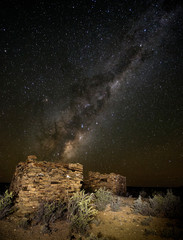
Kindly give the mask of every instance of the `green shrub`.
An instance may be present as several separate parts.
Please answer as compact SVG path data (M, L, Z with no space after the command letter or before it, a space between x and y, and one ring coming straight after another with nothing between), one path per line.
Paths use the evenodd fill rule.
M86 231L89 224L94 218L96 216L97 212L97 211L94 206L93 201L93 194L90 195L86 194L85 195L84 189L83 191L75 193L70 199L68 205L68 218L71 223L71 229L82 233Z
M108 190L106 190L105 188L101 188L97 190L95 190L95 202L96 208L100 211L106 210L105 209L107 205L107 204L111 203L112 199L113 199L112 192Z
M0 200L0 219L2 219L8 215L14 212L14 207L13 209L14 201L14 197L12 192L9 193L7 189L4 194L5 195L1 197Z
M135 212L137 212L143 215L147 215L163 217L174 218L181 218L183 213L183 205L179 197L173 195L172 191L168 190L166 195L164 196L157 194L159 195L154 195L154 197L143 201L139 195L139 197L134 203L133 207Z

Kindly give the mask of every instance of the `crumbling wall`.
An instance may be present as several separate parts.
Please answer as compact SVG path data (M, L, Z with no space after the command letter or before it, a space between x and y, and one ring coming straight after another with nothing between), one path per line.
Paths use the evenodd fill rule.
M76 163L56 163L43 161L41 162L37 161L35 156L29 156L26 162L22 162L17 165L10 187L10 191L13 191L16 195L16 205L21 213L30 213L35 211L38 206L40 202L45 201L54 200L58 200L62 198L69 197L75 192L80 191L82 185L83 177L83 165Z
M86 179L84 183L86 189L91 189L89 190L94 191L97 189L101 188L105 188L112 191L115 195L124 195L126 192L126 177L122 176L118 174L113 173L107 174L102 174L98 172L94 172L90 171L88 174L87 181Z

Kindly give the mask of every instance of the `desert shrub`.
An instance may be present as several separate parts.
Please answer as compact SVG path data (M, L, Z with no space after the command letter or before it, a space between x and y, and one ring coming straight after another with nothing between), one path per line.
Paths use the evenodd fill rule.
M139 213L145 216L147 215L151 215L151 210L149 202L145 201L143 201L140 195L139 195L138 199L134 201L133 208L134 212Z
M180 197L175 196L172 192L173 191L168 190L166 195L164 199L163 207L162 211L165 216L166 217L170 218L179 217L183 217L183 204L180 198Z
M85 192L83 189L82 191L75 193L70 199L68 205L68 218L71 224L71 230L73 231L80 232L82 233L86 231L89 224L94 218L96 216L97 212L93 203L93 194L89 195L90 194L85 194Z
M120 210L121 202L120 198L118 196L117 198L113 196L111 201L110 206L112 211L116 212Z
M159 215L170 218L174 218L178 217L179 218L183 212L183 205L179 197L173 195L172 191L168 190L166 195L164 197L160 195L155 195L154 198L150 199L149 200L151 208L153 209L152 214L156 215L155 216Z
M62 219L64 217L67 210L67 208L66 203L62 200L58 201L54 201L42 202L39 207L35 216L34 219L35 224L36 224L40 223L45 225L45 226L49 225L50 222L53 222L58 219Z
M111 203L112 199L113 199L112 192L108 190L106 190L105 188L101 188L95 191L95 202L96 208L100 211L106 210L105 209L107 205L107 204Z
M149 203L150 207L149 205L150 211L150 215L154 216L163 215L161 214L163 207L164 209L164 197L161 195L156 195L152 198L149 198Z
M14 197L12 192L9 193L7 189L2 197L1 195L0 202L0 219L2 219L8 215L14 212L15 209L13 208L14 202Z
M21 219L18 224L19 227L25 229L25 230L28 229L28 228L31 224L31 220L27 218L26 219L25 217Z
M173 195L172 191L168 190L166 195L164 196L160 195L156 195L152 198L150 198L146 201L143 201L139 195L139 197L134 203L133 207L135 212L137 212L143 215L159 216L163 217L174 218L178 218L182 217L183 209L183 205L179 197Z
M148 195L147 194L143 189L142 192L141 190L139 195L143 198L144 198Z

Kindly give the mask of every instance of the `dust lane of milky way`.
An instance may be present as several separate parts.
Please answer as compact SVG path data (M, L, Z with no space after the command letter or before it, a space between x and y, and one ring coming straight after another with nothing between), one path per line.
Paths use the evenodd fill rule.
M153 7L150 7L136 23L134 23L130 30L125 35L121 41L117 54L114 54L112 58L103 63L104 67L103 68L102 74L94 76L90 78L84 79L72 86L74 98L70 107L62 112L52 124L53 126L51 130L49 129L52 133L48 138L43 140L43 148L48 158L50 157L50 154L55 157L66 160L74 156L74 154L78 149L80 145L88 143L86 139L90 138L91 132L91 124L96 121L96 116L102 114L103 107L112 98L116 95L116 91L121 91L122 95L121 85L126 84L126 81L129 81L131 75L135 75L136 68L143 68L147 66L143 62L150 61L161 46L162 41L167 38L171 26L177 19L179 11L178 9L169 13L164 12L164 11L157 13ZM148 25L148 29L145 28L144 23L144 19L146 19L145 25ZM150 72L147 74L151 74L151 70L147 69Z

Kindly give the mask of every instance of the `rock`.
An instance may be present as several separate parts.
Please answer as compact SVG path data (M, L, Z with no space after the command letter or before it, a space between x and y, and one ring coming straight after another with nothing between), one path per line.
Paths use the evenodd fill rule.
M28 161L34 160L35 162L37 159L38 158L34 155L29 155L27 158Z
M94 191L100 188L105 188L112 191L115 195L124 195L126 192L126 177L122 176L118 174L113 173L107 174L102 174L98 172L94 172L90 171L88 174L88 178L84 181L84 187L85 189L89 189L92 191Z

